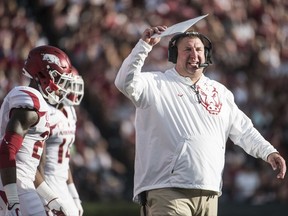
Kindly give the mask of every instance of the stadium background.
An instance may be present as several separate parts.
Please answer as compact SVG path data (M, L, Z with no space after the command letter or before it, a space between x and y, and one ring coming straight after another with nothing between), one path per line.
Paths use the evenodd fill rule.
M288 17L288 4L287 0L131 0L1 0L0 5L0 104L10 89L17 85L28 84L20 72L25 58L32 47L45 44L57 46L67 53L85 81L85 95L81 106L77 107L78 116L77 137L71 160L75 182L86 210L85 215L103 215L107 216L120 215L138 215L138 206L131 203L133 179L134 137L133 121L134 107L115 87L113 83L118 68L138 40L140 35L147 26L162 25L170 26L176 23L205 14L210 15L196 27L211 39L213 44L213 64L207 69L207 75L225 84L235 95L236 104L250 117L258 130L279 150L286 160L288 160ZM220 216L253 215L283 215L288 203L288 177L283 181L277 180L271 168L263 161L252 158L228 140L227 147L226 164L223 176L224 185L223 194L220 199ZM150 70L164 69L171 66L167 61L167 46L170 38L163 38L148 58L144 67Z

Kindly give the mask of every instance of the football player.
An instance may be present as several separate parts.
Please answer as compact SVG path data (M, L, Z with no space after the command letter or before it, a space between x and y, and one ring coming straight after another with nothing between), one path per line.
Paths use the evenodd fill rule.
M44 152L45 157L41 162L43 168L42 171L44 171L45 181L54 192L59 196L67 210L67 215L74 216L83 216L83 210L79 196L73 181L72 175L69 166L71 148L75 140L76 126L77 118L74 105L79 105L84 95L84 82L82 78L79 74L76 68L72 67L73 78L67 95L61 104L56 106L50 106L51 110L50 116L51 128L51 132L49 137L46 141L46 146ZM51 215L51 211L46 214Z
M0 147L0 172L1 176L0 181L0 215L18 216L22 215L37 216L46 215L44 207L40 198L39 194L47 200L46 207L59 215L66 215L65 211L59 198L49 187L44 181L40 181L34 182L43 149L44 142L48 138L50 131L50 109L47 103L52 104L59 104L65 98L68 93L66 89L70 84L72 77L72 67L68 56L61 50L52 46L45 45L34 48L30 51L23 68L23 74L27 76L31 79L29 86L19 86L12 89L5 98L2 104L0 112L0 125L1 123L0 138L1 142Z

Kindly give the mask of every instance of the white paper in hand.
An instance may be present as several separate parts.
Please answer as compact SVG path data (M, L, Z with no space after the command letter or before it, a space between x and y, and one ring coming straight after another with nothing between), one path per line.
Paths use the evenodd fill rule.
M178 23L169 27L164 31L160 34L156 34L152 35L152 38L168 36L177 33L183 33L191 27L196 23L207 16L209 15L207 14L206 14L186 21Z

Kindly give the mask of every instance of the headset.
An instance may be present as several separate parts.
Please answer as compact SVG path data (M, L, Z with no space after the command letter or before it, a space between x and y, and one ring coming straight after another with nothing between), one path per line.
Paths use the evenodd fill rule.
M206 67L210 65L208 64L212 64L212 59L211 61L212 53L212 44L209 38L202 34L201 33L192 31L193 32L186 32L178 34L172 37L172 38L169 43L168 50L168 61L172 62L172 63L176 64L177 60L178 53L177 42L180 38L191 36L193 36L197 37L203 42L205 51L205 60L206 62L202 64L200 64L200 67ZM206 44L205 42L206 40Z

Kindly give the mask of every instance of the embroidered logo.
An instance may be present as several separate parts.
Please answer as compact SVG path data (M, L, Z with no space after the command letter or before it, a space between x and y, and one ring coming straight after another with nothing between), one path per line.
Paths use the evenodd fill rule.
M203 89L198 86L197 87L197 92L198 90L201 98L201 103L206 109L210 114L214 114L217 115L220 113L222 106L222 104L219 98L217 89L215 87L211 86L205 85Z

